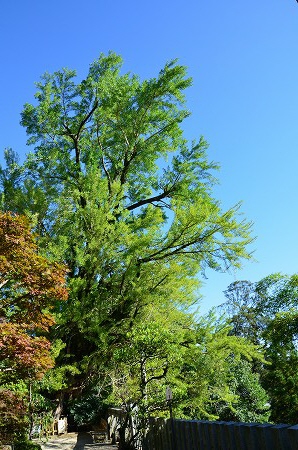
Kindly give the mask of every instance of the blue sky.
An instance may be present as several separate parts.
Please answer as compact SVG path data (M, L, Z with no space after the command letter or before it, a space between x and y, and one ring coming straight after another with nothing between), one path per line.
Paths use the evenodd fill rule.
M291 274L297 272L297 234L298 212L297 206L298 178L297 174L298 158L298 5L295 0L252 0L248 2L211 0L159 1L142 2L138 1L64 0L39 1L33 0L16 0L12 2L2 2L0 20L0 55L2 63L0 75L0 149L11 147L22 155L27 153L25 132L19 124L23 103L33 101L34 84L45 71L51 72L66 67L77 69L79 76L84 77L91 62L102 52L115 51L123 56L125 70L137 73L143 78L155 76L165 62L175 58L188 67L189 75L193 77L193 86L187 91L188 105L193 114L183 125L187 138L192 139L203 135L209 143L209 158L220 163L221 169L218 175L221 184L216 187L215 195L226 209L242 199L244 215L254 222L255 241L252 247L256 262L245 263L242 270L231 274L215 274L209 271L204 282L202 308L203 312L225 300L222 291L233 281L239 279L258 280L271 273L280 272Z

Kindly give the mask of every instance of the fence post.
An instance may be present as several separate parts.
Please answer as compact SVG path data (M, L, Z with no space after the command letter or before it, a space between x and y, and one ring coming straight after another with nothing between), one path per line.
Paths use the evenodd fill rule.
M200 450L204 450L204 441L203 437L202 426L201 421L197 421L196 424L196 431L195 435L197 436L198 447Z
M287 431L288 431L288 435L290 439L291 446L291 450L297 450L298 446L298 425L294 425L294 426L289 427Z
M274 444L278 449L283 450L291 450L291 445L287 429L291 426L287 424L278 424L271 427L271 430L273 437Z
M191 440L189 430L189 421L185 420L181 420L179 424L179 428L181 432L182 436L182 444L181 449L186 450L191 450Z
M228 444L228 439L226 433L225 422L221 421L220 420L217 424L218 430L217 429L218 437L217 443L218 447L218 450L230 450L230 448Z
M260 425L259 424L253 423L243 423L243 433L244 447L242 447L246 450L258 450L260 449L258 441L256 434L256 426Z
M191 424L191 431L193 443L193 450L202 450L201 440L200 429L199 427L200 425L198 421L192 421Z
M217 433L216 427L216 422L212 421L208 421L205 426L208 434L208 442L209 440L208 446L209 444L208 450L217 450L218 448L217 441L218 441L216 433Z
M165 450L172 450L172 441L171 432L171 428L168 418L164 423L164 427L165 445Z
M251 446L248 445L247 440L249 439L249 435L247 432L246 423L239 422L241 423L235 423L234 426L235 433L236 439L238 442L239 449L244 450L251 450Z
M224 425L225 435L226 433L226 438L228 445L228 449L234 450L235 448L236 450L236 444L234 432L234 427L233 429L234 422L226 422Z
M256 428L256 436L258 440L259 448L262 448L262 450L281 450L276 447L272 438L272 434L270 430L273 425L274 424L259 424Z
M194 432L194 421L187 421L186 426L186 430L188 437L187 443L188 447L186 447L190 450L198 450L198 446L196 446L196 442Z
M158 422L158 439L159 449L162 450L163 448L163 443L164 439L163 432L163 419L159 418L157 424Z
M211 439L209 431L209 426L207 425L211 422L207 421L201 421L202 432L203 442L203 450L209 450L213 447L211 447L212 443L211 444Z

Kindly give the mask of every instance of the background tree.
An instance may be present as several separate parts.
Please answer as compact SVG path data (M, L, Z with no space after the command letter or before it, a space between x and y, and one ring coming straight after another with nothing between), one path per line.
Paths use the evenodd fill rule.
M266 311L258 307L260 298L256 288L256 284L246 280L240 280L230 284L224 292L225 296L228 299L217 309L220 313L228 316L232 327L231 334L247 338L251 341L258 345L262 340L262 333L264 329L266 318Z
M298 417L298 398L297 394L298 378L296 368L298 358L297 347L298 325L298 278L297 274L290 276L279 274L273 274L263 279L257 283L256 288L261 298L259 307L264 309L268 318L267 325L263 333L264 345L267 357L271 364L265 367L262 377L262 382L270 397L272 413L271 418L274 422L297 423Z
M196 321L196 339L195 344L185 356L181 370L182 377L185 387L183 400L178 407L179 417L215 420L234 420L253 419L264 423L268 418L268 397L259 382L258 377L254 375L251 365L253 361L265 362L262 350L245 338L231 335L231 327L226 321L217 319L214 314L211 314Z
M269 395L271 407L271 414L270 419L275 422L297 423L298 412L297 408L298 402L296 393L298 384L298 380L295 369L297 361L297 321L298 279L297 275L288 276L277 273L264 278L257 283L239 282L230 285L226 293L228 300L221 308L229 315L232 326L232 333L243 336L255 343L259 343L264 350L266 359L270 364L254 364L254 370L259 373L262 386Z
M268 422L271 412L270 410L269 395L261 384L260 379L260 375L254 370L254 366L251 361L243 358L244 357L235 359L233 355L229 360L227 366L227 383L230 392L234 397L233 402L229 404L220 400L216 403L215 408L220 419L225 421L244 422L250 422L259 423Z

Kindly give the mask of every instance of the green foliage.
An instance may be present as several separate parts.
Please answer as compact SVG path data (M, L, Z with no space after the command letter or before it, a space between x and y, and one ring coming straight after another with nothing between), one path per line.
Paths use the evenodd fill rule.
M264 361L263 353L260 349L245 339L230 335L231 328L223 321L218 321L212 314L198 321L196 333L196 345L185 356L181 372L185 388L184 395L179 407L179 417L206 419L212 420L220 419L224 416L223 411L237 412L242 400L235 387L237 377L232 368L253 360ZM247 403L247 414L252 413L254 406Z
M227 301L219 307L219 311L229 317L232 327L231 334L249 339L257 345L262 342L262 333L264 329L267 315L267 311L261 307L258 307L260 301L260 297L256 289L256 284L246 280L244 281L237 281L229 285L225 292L224 291Z
M84 425L88 425L90 426L95 423L99 423L100 419L100 414L103 405L99 395L95 392L91 392L84 396L78 398L70 404L70 412L75 422L79 426Z
M260 300L258 304L259 308L264 308L268 314L274 315L279 312L286 312L292 308L297 308L298 300L298 275L296 274L290 276L279 273L274 273L256 283L256 291L260 298Z
M59 308L61 321L68 324L72 321L85 338L98 346L117 333L124 336L131 321L145 305L158 299L187 304L194 302L197 295L194 289L196 274L207 266L220 270L232 265L238 266L242 258L250 257L245 248L251 240L249 233L250 224L243 220L237 220L239 206L222 213L219 203L210 196L214 179L210 172L218 167L205 156L207 145L202 138L196 143L189 145L183 137L180 123L189 113L184 107L184 91L192 81L186 77L186 69L175 62L167 64L156 78L140 82L139 77L120 73L121 58L112 53L101 57L92 64L88 75L81 83L75 84L75 72L66 69L51 75L46 73L37 85L36 106L27 104L22 115L22 122L30 136L29 143L35 145L34 153L30 154L24 168L24 179L35 181L37 190L44 192L37 221L44 231L43 250L66 261L70 269L69 278L70 300L66 308Z
M228 337L226 331L207 331L206 344L198 343L198 328L187 310L199 300L199 275L207 267L219 270L240 266L243 258L251 258L246 246L252 241L250 234L251 224L240 217L239 204L224 212L212 193L215 180L213 173L219 166L206 158L207 144L203 138L189 144L184 137L181 123L189 114L185 104L184 92L191 84L184 67L173 61L165 65L156 77L142 81L135 75L121 73L121 57L111 53L106 56L102 55L92 64L85 80L78 82L74 71L67 69L43 76L37 86L34 104L26 104L22 114L22 124L26 129L33 149L22 167L18 165L16 155L8 150L6 154L7 169L1 170L2 208L25 212L33 218L40 234L39 243L40 252L53 260L57 259L67 264L69 296L67 302L57 301L54 309L56 324L51 331L51 340L62 343L56 354L56 368L46 376L40 388L52 395L57 392L60 411L67 398L79 397L77 402L95 386L100 389L102 400L137 405L141 415L165 413L164 391L167 384L172 384L178 404L187 404L190 412L189 383L195 387L190 398L197 402L192 412L206 411L204 402L209 402L208 383L215 383L220 396L230 397L229 389L216 385L215 366L219 364L224 374L227 368L225 358L233 352L249 358L254 350L243 341ZM204 377L202 388L195 377L201 370ZM216 333L218 349L211 338ZM204 345L208 345L208 354L204 357ZM186 369L185 359L193 369ZM193 392L204 393L201 399ZM34 202L26 202L29 194Z
M27 404L26 397L19 392L15 392L14 390L1 387L0 392L0 444L7 444L24 437L28 428L29 423L28 418L26 415L27 409Z
M297 423L298 404L297 389L298 380L295 369L297 362L298 310L298 279L297 275L288 276L277 273L268 276L256 283L242 282L235 283L228 288L227 293L228 301L223 307L230 316L234 334L244 336L253 342L258 343L263 347L266 359L270 363L265 365L254 363L255 369L259 374L262 386L268 394L271 408L270 420L277 422Z
M243 359L237 360L231 358L228 366L229 378L228 383L230 390L235 396L236 400L230 405L219 402L216 406L218 413L219 419L225 421L254 422L259 423L268 422L270 414L269 396L260 384L259 375L253 371L252 364L248 361Z
M111 381L113 386L112 393L110 397L113 402L131 409L138 405L139 414L146 416L161 414L166 409L165 398L165 392L167 383L171 382L174 389L174 382L179 375L179 371L188 345L194 342L191 329L193 323L190 315L175 310L159 311L150 307L140 323L136 324L132 331L127 333L125 345L115 349L113 357L114 369Z
M41 446L38 444L31 441L25 440L21 440L23 441L19 441L15 442L14 446L14 450L41 450Z

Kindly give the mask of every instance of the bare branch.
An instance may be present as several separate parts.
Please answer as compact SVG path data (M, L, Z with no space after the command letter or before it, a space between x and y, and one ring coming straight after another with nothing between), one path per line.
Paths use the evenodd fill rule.
M161 194L145 199L139 201L133 204L128 206L126 209L130 211L147 204L160 201L165 198L169 196L170 194L174 189L165 189Z

